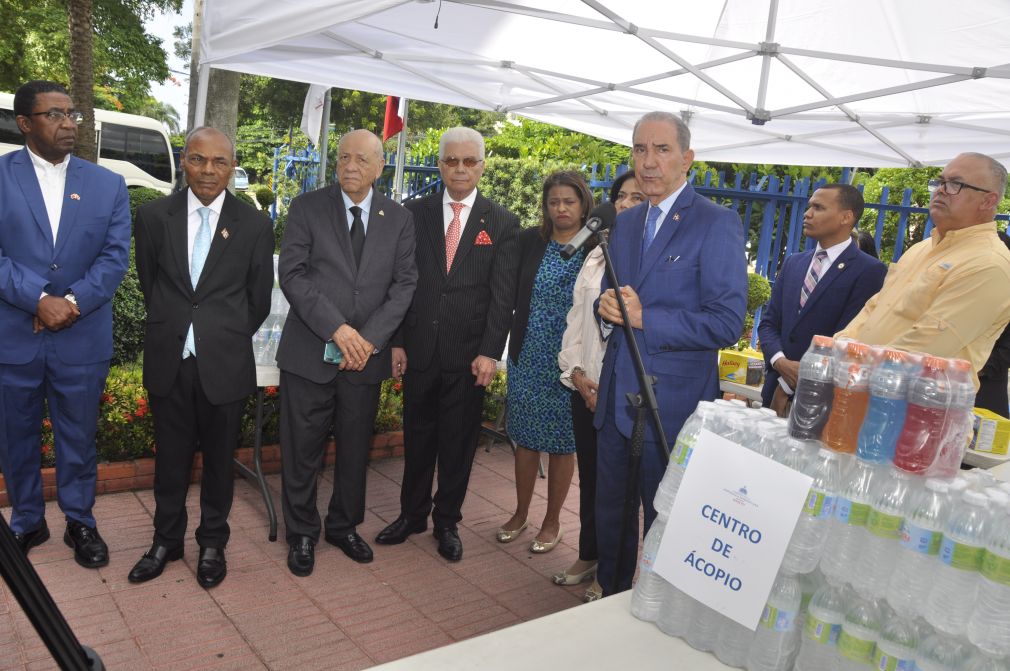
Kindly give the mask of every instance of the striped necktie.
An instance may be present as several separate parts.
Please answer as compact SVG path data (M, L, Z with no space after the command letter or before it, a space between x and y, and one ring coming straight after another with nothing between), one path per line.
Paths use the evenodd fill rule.
M824 263L827 258L827 252L823 249L816 252L813 261L805 278L800 294L800 308L802 309L813 291L821 275Z

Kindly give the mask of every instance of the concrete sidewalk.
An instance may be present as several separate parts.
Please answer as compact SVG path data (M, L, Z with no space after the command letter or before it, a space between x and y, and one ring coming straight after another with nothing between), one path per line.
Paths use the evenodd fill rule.
M552 585L549 575L569 565L578 555L578 481L573 482L561 520L566 536L553 552L535 556L527 550L546 507L546 480L538 480L528 530L514 544L497 544L493 534L514 509L513 458L501 443L489 452L479 447L460 528L465 558L454 565L442 560L430 533L416 535L400 546L374 546L375 562L360 566L323 541L318 546L314 575L297 579L287 570L283 523L276 544L267 541L267 518L257 488L239 478L230 522L232 533L227 552L229 575L222 585L208 592L195 583L198 549L191 536L199 518L197 486L189 492L190 530L185 560L169 564L161 578L139 586L128 583L126 574L152 542L153 494L143 491L99 496L95 511L101 532L111 548L110 566L95 571L78 567L61 538L65 524L56 503L47 505L47 519L54 538L31 552L30 558L82 643L97 650L109 670L172 669L361 669L508 626L580 604L586 585L567 588ZM6 587L0 584L0 669L56 669L56 665ZM369 541L398 514L402 457L374 462L369 470L366 517L358 532ZM332 486L330 471L320 481L320 507L322 515ZM268 476L279 509L281 476Z

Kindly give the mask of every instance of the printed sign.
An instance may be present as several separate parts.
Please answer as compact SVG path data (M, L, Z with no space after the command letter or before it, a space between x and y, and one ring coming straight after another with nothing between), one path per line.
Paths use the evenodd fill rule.
M655 563L655 569L662 577L687 594L753 631L757 626L799 516L810 492L811 478L713 433L704 428L700 434L674 504Z

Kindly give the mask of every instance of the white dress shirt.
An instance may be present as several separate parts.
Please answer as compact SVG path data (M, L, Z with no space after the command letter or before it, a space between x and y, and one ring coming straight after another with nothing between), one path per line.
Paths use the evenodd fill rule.
M33 153L26 145L42 194L53 237L54 247L57 237L62 211L62 204L64 195L69 155L65 156L61 163L55 165Z
M682 185L669 196L656 205L649 204L649 211L653 208L659 208L661 212L657 221L656 234L657 236L662 227L676 200L687 186L686 180ZM646 222L648 218L648 210L647 212Z
M188 265L191 267L194 244L202 219L198 210L205 205L194 195L193 190L189 188L187 199L187 238L188 242L187 255ZM211 232L211 241L213 241L225 196L224 190L207 206L211 211L209 218L209 225Z
M453 209L450 204L454 202L458 202L464 205L460 212L460 234L466 224L476 198L477 191L475 188L467 197L460 201L456 201L452 199L447 190L443 192L443 234L447 233L450 224L454 215Z
M353 206L357 206L362 210L361 217L363 224L363 231L367 236L367 231L370 212L370 207L372 200L373 190L370 188L368 193L361 203L355 204L347 194L341 190L341 194L345 209L345 214L349 232L353 225L354 214L349 210Z

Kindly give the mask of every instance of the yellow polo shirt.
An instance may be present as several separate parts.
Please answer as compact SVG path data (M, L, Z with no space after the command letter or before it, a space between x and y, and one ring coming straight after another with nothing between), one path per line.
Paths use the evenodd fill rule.
M977 373L986 362L996 339L1010 320L1010 252L996 234L995 221L949 232L941 238L935 227L929 239L915 244L890 268L881 290L868 301L860 313L835 337L847 337L872 345L883 345L945 357L966 359L971 362L976 390L978 385Z

